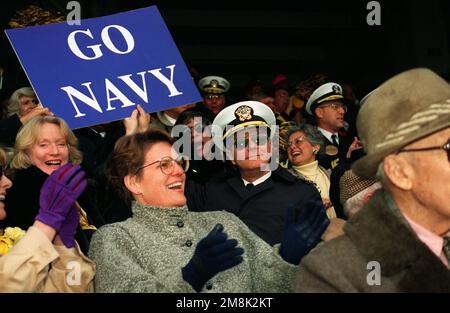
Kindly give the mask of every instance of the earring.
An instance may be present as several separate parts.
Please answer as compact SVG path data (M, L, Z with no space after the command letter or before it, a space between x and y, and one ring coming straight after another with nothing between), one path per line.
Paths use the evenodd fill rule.
M318 151L317 150L313 150L313 154L316 155L318 154Z

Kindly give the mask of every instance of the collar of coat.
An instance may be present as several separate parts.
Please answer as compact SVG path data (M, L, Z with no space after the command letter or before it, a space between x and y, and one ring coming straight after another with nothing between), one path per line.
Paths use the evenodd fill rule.
M418 238L396 206L390 195L382 190L378 190L373 196L369 202L362 210L346 223L344 230L361 254L369 261L379 261L382 275L388 277L404 272L404 275L400 278L399 285L403 290L412 292L435 291L450 292L450 272L436 255Z

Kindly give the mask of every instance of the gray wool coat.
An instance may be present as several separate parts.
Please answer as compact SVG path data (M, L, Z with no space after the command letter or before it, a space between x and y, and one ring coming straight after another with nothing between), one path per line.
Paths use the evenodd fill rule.
M385 191L381 190L374 194L370 201L361 211L348 221L344 229L345 235L319 245L308 254L301 262L297 278L296 287L296 292L443 292L450 292L450 271L441 261L424 243L420 241L400 212L391 197ZM370 261L376 261L379 265L380 274L377 279L378 266Z
M98 265L94 283L96 292L196 292L183 278L181 270L192 258L197 243L209 233L217 223L222 223L229 238L237 239L240 247L244 248L244 260L241 264L218 274L205 284L202 292L292 292L298 267L285 262L278 254L278 246L272 247L257 236L241 221L235 215L223 211L198 213L188 211L187 207L173 208L160 208L141 205L134 201L132 209L134 216L126 221L103 226L93 235L88 256Z

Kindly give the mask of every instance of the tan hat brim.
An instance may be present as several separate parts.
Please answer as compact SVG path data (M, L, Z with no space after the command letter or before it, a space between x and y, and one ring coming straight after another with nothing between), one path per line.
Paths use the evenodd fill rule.
M393 148L389 148L370 155L367 155L358 160L352 165L352 169L355 174L363 178L375 178L378 166L384 158L388 155L396 152L402 148L394 147ZM442 116L436 119L422 128L417 134L411 137L403 146L403 147L413 142L428 136L434 133L442 130L450 126L450 119L448 114L443 114Z

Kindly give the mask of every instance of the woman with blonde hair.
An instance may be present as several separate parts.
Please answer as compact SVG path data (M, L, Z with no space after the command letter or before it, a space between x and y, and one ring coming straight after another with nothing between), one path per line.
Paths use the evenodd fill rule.
M18 227L11 227L4 229L0 229L0 292L84 292L93 290L93 279L95 271L95 264L82 254L75 242L74 236L79 219L79 211L73 206L76 200L86 186L86 181L80 167L68 163L55 171L46 179L40 192L39 209L33 223L26 232ZM11 180L5 175L6 155L3 149L0 149L0 221L6 217L5 205L4 201L12 184ZM69 264L75 262L78 273L74 274L74 267Z
M0 226L17 226L25 230L33 224L34 218L39 210L39 192L46 178L56 170L68 163L79 164L82 159L81 153L77 148L77 139L67 125L65 121L60 118L52 116L36 116L22 127L17 136L13 158L10 167L15 170L13 182L13 186L10 191L6 206L8 215L5 221L0 222ZM83 252L87 253L90 239L97 226L103 225L103 219L95 206L95 202L92 198L94 194L90 185L81 195L76 204L81 215L80 226L77 231L76 237ZM9 207L12 211L8 212Z

